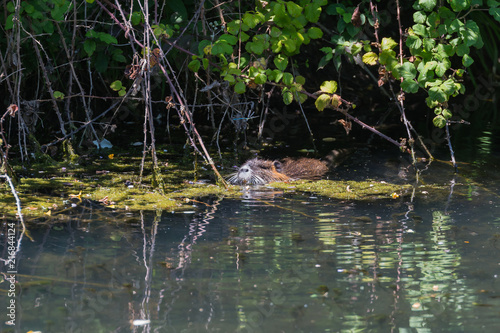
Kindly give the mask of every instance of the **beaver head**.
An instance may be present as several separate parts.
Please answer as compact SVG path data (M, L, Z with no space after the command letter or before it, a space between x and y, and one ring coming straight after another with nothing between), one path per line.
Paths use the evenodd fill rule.
M229 176L228 180L231 184L238 185L260 185L272 182L288 181L291 178L282 173L282 165L280 161L262 160L264 159L254 158L246 162L234 173Z

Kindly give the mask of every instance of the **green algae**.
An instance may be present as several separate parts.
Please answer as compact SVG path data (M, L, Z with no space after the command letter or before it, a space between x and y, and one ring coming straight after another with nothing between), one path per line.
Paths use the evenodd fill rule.
M66 214L73 207L89 202L117 211L163 210L169 211L192 210L194 202L201 202L208 197L220 199L225 198L239 198L249 187L233 186L225 187L215 184L194 181L199 178L210 178L211 174L208 168L199 168L195 170L184 165L181 158L169 156L162 156L163 163L156 169L150 161L145 164L142 179L139 168L141 158L127 153L97 155L92 158L82 159L77 163L62 163L42 164L23 171L17 170L21 177L15 187L21 201L23 214L34 217L47 215L54 216ZM411 185L399 185L378 181L354 181L332 180L306 181L302 180L288 183L273 183L263 188L279 190L285 193L303 192L343 200L360 200L393 199L407 194L411 189ZM15 201L7 186L0 193L0 209L7 215L15 215ZM157 183L160 176L161 183Z
M275 188L284 190L286 192L309 192L318 195L336 199L346 200L366 200L383 199L396 198L405 195L413 187L410 185L398 185L385 182L372 180L362 181L325 180L317 181L297 181L289 183L276 183L270 184Z

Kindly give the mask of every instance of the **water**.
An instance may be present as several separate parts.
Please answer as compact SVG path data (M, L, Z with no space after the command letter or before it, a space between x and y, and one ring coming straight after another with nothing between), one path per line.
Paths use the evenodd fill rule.
M439 191L417 186L413 196L367 202L341 201L309 194L284 194L264 189L264 193L249 192L240 200L205 198L194 204L192 211L181 213L119 213L95 207L86 202L65 216L45 218L29 224L30 238L24 237L18 260L18 287L16 327L5 326L6 317L1 319L3 332L247 332L498 332L500 325L500 219L497 172L495 165L482 165L454 178L449 167L436 164L436 168L423 175L422 183L432 182L441 185ZM2 285L2 309L6 303L4 281Z

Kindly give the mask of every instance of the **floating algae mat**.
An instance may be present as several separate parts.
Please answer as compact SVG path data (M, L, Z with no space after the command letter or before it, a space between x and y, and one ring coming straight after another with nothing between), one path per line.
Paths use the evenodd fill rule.
M226 189L223 185L195 180L200 177L211 177L209 167L202 170L187 169L184 165L174 163L170 160L159 168L160 181L150 172L139 178L140 158L112 156L114 158L103 158L83 166L78 165L58 164L34 168L27 174L23 173L16 186L22 205L22 213L28 216L39 216L65 213L86 200L111 209L136 211L141 210L159 210L174 211L191 209L193 200L204 197L237 198L242 196L242 191L248 190L252 191L255 187L230 186ZM379 181L351 181L333 180L303 181L274 183L262 187L266 189L272 188L286 193L295 192L312 193L334 199L363 200L371 200L383 198L396 198L410 191L411 185L397 185ZM15 215L15 201L11 193L7 189L0 194L0 209L10 215ZM152 162L145 164L145 170L152 170Z

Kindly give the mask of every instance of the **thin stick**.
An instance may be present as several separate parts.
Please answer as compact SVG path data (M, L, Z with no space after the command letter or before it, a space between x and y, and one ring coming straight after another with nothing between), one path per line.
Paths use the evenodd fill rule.
M7 174L2 174L4 175L0 175L0 178L5 178L9 184L12 193L16 201L17 213L16 215L22 227L22 231L17 243L16 253L19 252L21 245L21 241L25 232L26 232L26 228L21 210L21 202L14 187L13 183L11 179Z
M458 169L455 158L454 153L454 151L451 142L451 138L449 130L449 125L447 121L445 125L446 136L451 156L452 163L456 174L457 172L458 174Z

